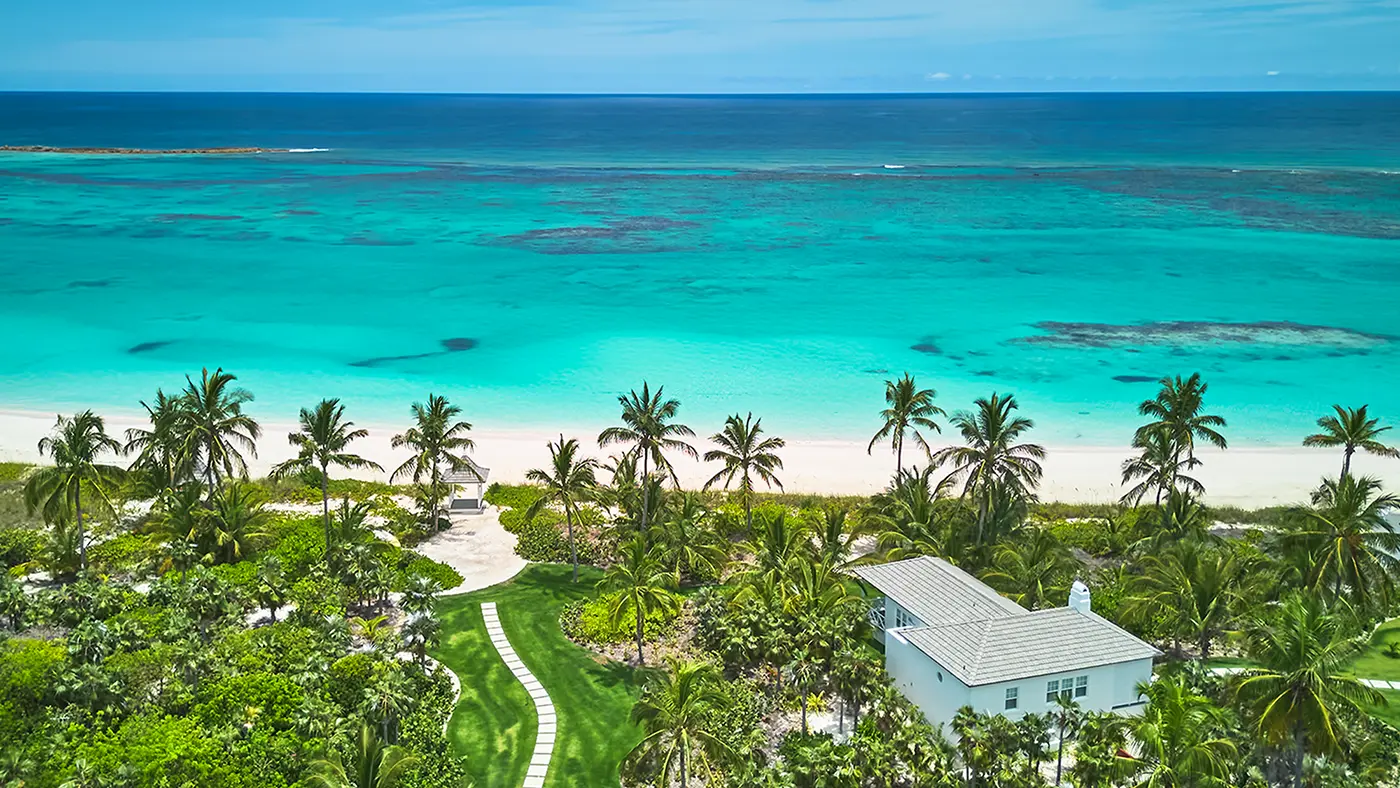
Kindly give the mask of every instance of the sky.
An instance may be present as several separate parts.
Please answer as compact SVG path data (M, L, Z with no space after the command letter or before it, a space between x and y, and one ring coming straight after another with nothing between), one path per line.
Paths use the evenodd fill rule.
M0 35L0 90L205 90L616 93L713 93L1136 90L1400 89L1400 0L730 0L235 0L7 0Z

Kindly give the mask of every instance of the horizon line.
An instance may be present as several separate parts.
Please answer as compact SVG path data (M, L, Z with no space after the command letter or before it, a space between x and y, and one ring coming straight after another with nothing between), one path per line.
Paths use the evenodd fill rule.
M1067 89L1060 90L855 91L765 92L698 92L518 91L504 92L408 90L259 90L255 89L145 90L65 90L43 89L0 89L0 96L49 94L58 95L311 95L378 96L447 96L493 98L754 98L889 97L928 98L994 96L1120 95L1223 95L1266 94L1324 95L1329 94L1400 94L1400 87L1388 88L1347 88L1325 89L1285 88L1203 88L1183 90L1145 88L1130 90Z

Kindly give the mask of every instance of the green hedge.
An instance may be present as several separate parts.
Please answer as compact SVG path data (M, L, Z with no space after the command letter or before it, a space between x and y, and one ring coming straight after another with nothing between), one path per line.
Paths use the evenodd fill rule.
M517 542L514 550L517 555L530 561L557 563L570 563L572 558L568 539L562 526L548 523L538 519L521 527L517 532ZM599 545L588 533L586 529L574 527L579 564L596 564L603 555Z
M522 510L526 509L543 495L543 490L537 486L529 485L506 485L499 483L492 483L485 492L484 497L487 503L503 508L508 508Z
M37 560L44 546L45 538L43 531L37 529L21 528L0 528L0 566L7 568Z
M125 533L89 547L88 558L91 565L104 573L115 573L135 570L151 562L158 553L149 538L143 535L132 533Z
M532 520L526 521L526 509L520 508L518 509L508 509L502 512L499 519L503 529L510 533L518 535L525 526L531 523L554 525L562 525L565 521L564 515L556 510L545 508L540 510Z
M409 577L418 576L430 578L436 581L444 589L450 589L455 588L464 582L463 576L449 565L433 560L413 551L403 551L404 556L409 559L404 569L404 583ZM395 590L402 590L401 587Z
M319 471L306 479L262 480L258 483L272 501L289 503L322 504L322 493L319 483ZM362 501L375 496L389 496L405 493L408 489L383 482L333 478L328 485L328 491L332 504L347 497L355 501Z
M635 641L635 618L629 617L615 625L610 619L611 595L595 599L574 601L561 610L559 621L563 634L578 643L602 645ZM644 625L644 640L655 641L676 631L679 619L679 612L671 613L655 610L646 617Z

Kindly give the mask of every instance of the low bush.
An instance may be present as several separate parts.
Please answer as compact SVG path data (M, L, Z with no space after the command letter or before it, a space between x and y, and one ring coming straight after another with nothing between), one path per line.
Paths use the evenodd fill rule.
M562 632L573 641L584 644L600 645L633 642L636 636L635 619L629 616L617 622L611 620L611 605L614 597L605 596L596 599L578 600L567 605L561 611L559 619ZM648 615L644 624L644 640L653 641L675 633L679 619L679 612L669 614L664 611L656 610Z
M532 524L562 525L565 521L563 514L555 510L546 508L542 509L530 520L526 520L526 508L504 510L499 517L502 527L508 532L518 535L525 526Z
M45 543L45 536L43 530L21 527L0 528L0 565L6 568L21 565L38 559Z
M269 673L256 672L237 675L206 685L201 691L193 714L206 725L212 727L222 724L255 721L249 715L256 714L256 723L282 729L290 727L294 715L304 698L304 693L288 676Z
M108 574L133 571L153 561L156 555L156 550L146 536L133 533L125 533L91 546L88 551L89 564L99 571Z
M321 504L323 499L319 478L319 471L313 470L305 476L279 480L264 479L257 482L272 501L286 503ZM390 496L403 493L406 489L384 482L349 479L332 479L328 485L328 493L333 505L337 501L348 498L354 501L362 501L375 496Z
M429 578L436 581L444 589L451 589L461 585L465 579L454 569L448 565L431 559L412 551L404 551L400 561L408 560L403 569L403 582L394 590L402 590L409 578L417 576Z
M376 667L376 657L366 653L354 653L339 659L330 665L326 678L325 689L333 701L337 702L348 714L354 714L363 702L365 691L373 681Z
M521 527L517 532L516 554L529 561L559 563L570 563L572 559L569 541L562 526L537 520ZM602 551L598 543L589 533L587 529L575 527L574 531L579 564L595 565L601 560Z
M497 507L522 510L526 509L543 495L543 490L537 486L529 485L507 485L497 482L490 485L483 496L486 502Z

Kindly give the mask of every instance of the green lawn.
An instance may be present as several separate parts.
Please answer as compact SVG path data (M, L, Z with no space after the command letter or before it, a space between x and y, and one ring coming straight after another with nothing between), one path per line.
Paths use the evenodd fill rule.
M448 735L456 751L464 756L477 788L518 788L524 779L535 740L537 720L528 694L504 665L487 637L480 611L481 602L495 602L504 631L519 656L548 692L558 715L558 734L546 785L561 788L576 786L618 786L618 763L642 737L628 718L645 678L638 670L600 658L568 641L558 627L558 613L566 603L589 596L602 573L594 569L581 569L579 584L570 583L571 567L533 563L512 581L480 591L441 598L439 607L443 624L442 645L432 654L461 677L464 692L450 721Z
M1387 705L1371 709L1371 715L1387 723L1393 727L1400 729L1400 691L1380 690L1387 700Z
M1385 654L1387 643L1400 642L1400 618L1384 623L1373 635L1370 644L1360 655L1347 666L1347 671L1358 677L1400 682L1400 659L1390 657Z

